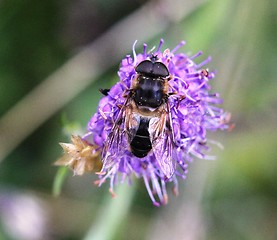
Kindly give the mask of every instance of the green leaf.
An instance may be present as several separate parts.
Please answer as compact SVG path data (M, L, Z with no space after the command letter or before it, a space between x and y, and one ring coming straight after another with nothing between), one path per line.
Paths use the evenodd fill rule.
M62 187L67 175L68 175L68 168L66 167L60 167L58 170L53 183L53 189L52 191L54 196L56 197L60 195Z

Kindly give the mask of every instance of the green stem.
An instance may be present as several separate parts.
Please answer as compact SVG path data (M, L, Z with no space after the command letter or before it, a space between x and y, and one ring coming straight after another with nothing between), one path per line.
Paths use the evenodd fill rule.
M99 212L99 216L95 218L98 219L96 223L92 225L85 237L84 240L112 240L115 235L117 230L119 229L120 225L125 218L131 205L132 200L136 189L135 181L131 187L127 183L121 184L117 187L117 194L116 198L109 197L102 207Z

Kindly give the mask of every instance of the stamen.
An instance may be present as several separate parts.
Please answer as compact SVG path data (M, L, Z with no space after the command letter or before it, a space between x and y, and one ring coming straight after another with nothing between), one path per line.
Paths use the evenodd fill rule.
M212 155L205 155L203 159L204 160L212 161L216 160L216 157Z
M159 203L157 202L156 201L150 188L148 180L145 173L143 175L144 182L150 198L155 206L159 206Z
M124 183L125 179L126 179L127 175L126 173L122 173L122 174L121 178L120 183Z
M155 50L156 46L154 46L148 51L148 55L149 54Z
M178 187L176 186L175 185L172 189L173 194L176 196L180 195L179 194Z
M157 207L160 207L160 203L159 203L155 201L154 203L153 201L153 205Z
M96 185L100 186L101 182L101 180L96 180L92 183L94 183L94 185Z
M185 88L187 89L189 85L188 84L185 80L177 76L174 76L175 79L179 80L185 84Z
M147 55L147 45L145 42L143 45L144 52L143 50L143 55L146 59Z
M168 203L168 197L166 189L166 185L165 181L161 181L162 188L164 199L163 198L163 203L166 204Z
M198 57L204 53L201 51L200 51L191 57L189 58L192 60Z
M174 186L172 190L174 195L177 196L179 195L178 186L178 181L176 177L173 178Z
M228 131L230 132L235 128L235 124L233 123L229 125L231 126L228 127Z
M160 42L158 47L156 51L156 52L160 52L160 50L164 42L164 40L162 39L160 39Z
M197 81L201 79L201 77L199 76L195 77L188 77L187 80L191 81L189 82L196 81Z
M208 58L196 66L197 70L199 68L201 68L205 65L209 63L212 59L210 55Z
M105 114L101 108L99 108L99 112L102 117L106 120L107 120L107 118Z
M118 163L114 164L114 165L101 180L104 182L109 176L111 178L110 182L111 181L113 180L113 176L117 173L118 169Z
M115 181L116 175L116 173L114 173L110 178L110 190L109 188L110 194L111 192L114 197L115 195L113 191Z
M112 197L112 198L116 198L117 195L115 193L112 188L109 188L109 192L111 193Z
M182 41L170 52L174 53L181 47L185 45L187 43L185 41Z
M208 139L207 141L215 145L219 148L223 150L224 148L224 147L221 143L217 141L211 140Z
M197 102L197 100L191 97L188 93L188 91L186 91L186 97L193 102Z
M132 59L130 55L127 55L126 58L128 64L131 64L132 63Z
M136 66L137 62L137 58L135 50L135 46L137 42L137 41L136 39L133 45L133 55L134 61L133 65Z
M163 196L161 190L159 182L157 180L157 176L156 178L154 171L151 175L152 184L153 186L153 190L155 190L155 191L158 196L161 202L163 200Z
M204 81L194 90L200 90L206 83L206 81Z

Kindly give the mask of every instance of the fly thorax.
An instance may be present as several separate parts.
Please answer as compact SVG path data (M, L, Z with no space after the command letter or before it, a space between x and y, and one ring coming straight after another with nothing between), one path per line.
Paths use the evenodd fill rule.
M162 79L145 76L139 76L138 79L138 83L136 88L134 91L134 100L138 106L142 106L146 107L155 108L159 107L163 102L164 96L165 96L164 91L164 83Z

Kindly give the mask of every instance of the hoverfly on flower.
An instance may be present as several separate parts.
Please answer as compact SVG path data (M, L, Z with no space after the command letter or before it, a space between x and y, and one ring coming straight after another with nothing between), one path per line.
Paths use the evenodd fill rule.
M129 54L122 61L118 72L119 80L111 89L100 89L104 96L100 101L97 111L92 117L88 124L88 131L81 139L92 146L98 146L91 152L100 151L102 158L102 166L97 183L100 187L109 177L110 181L110 191L113 192L114 185L125 178L129 178L133 175L143 179L150 197L155 206L167 203L167 193L166 186L167 182L173 182L175 191L177 193L178 177L185 178L187 173L188 164L195 157L205 159L211 157L205 154L208 150L206 134L207 130L213 131L219 129L226 129L230 115L215 105L222 103L217 93L210 93L209 81L215 77L215 73L202 68L210 61L210 57L201 63L197 64L193 60L203 53L200 52L193 56L189 56L183 53L177 53L180 47L184 45L183 41L171 51L168 49L161 51L163 40L161 40L157 50L148 52L146 43L142 53L136 55L134 43L133 50L133 59Z
M158 61L157 56L153 55L148 59L141 61L135 68L136 74L131 83L131 88L126 90L126 99L122 107L120 107L120 111L110 132L104 145L103 154L103 161L106 165L114 163L114 157L125 154L126 148L134 156L142 160L149 154L154 154L165 177L169 179L173 175L175 168L174 149L174 139L171 116L169 107L168 99L171 94L174 94L173 89L169 94L169 88L168 81L170 77L168 69L164 63ZM122 147L119 150L118 146Z

